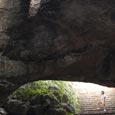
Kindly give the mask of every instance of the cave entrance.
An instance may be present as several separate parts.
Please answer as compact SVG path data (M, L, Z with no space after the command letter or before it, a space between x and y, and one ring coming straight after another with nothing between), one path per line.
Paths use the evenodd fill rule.
M45 115L54 115L55 112L57 112L56 115L60 114L65 115L98 115L105 114L109 115L110 114L114 115L115 113L115 88L111 88L103 86L97 84L80 82L61 81L51 80L48 80L44 81L38 81L26 84L22 86L18 89L10 96L9 95L8 101L5 106L3 106L8 112L10 111L11 113L9 114L18 115L17 113L25 112L25 114L23 115L36 115L40 114ZM101 96L101 91L104 91L106 96L106 110L105 112L102 104L100 107L100 109L97 109L98 106L97 106ZM64 113L65 109L67 113ZM29 109L25 109L28 108L30 108ZM31 107L31 110L28 110L30 109ZM37 95L39 94L40 96ZM18 108L19 106L19 110ZM62 108L63 106L63 110ZM45 114L44 112L45 110Z
M96 84L91 83L77 82L72 82L74 88L75 86L78 91L79 96L80 100L80 113L84 115L88 114L91 115L100 115L102 114L107 115L111 114L114 115L115 113L115 88L111 88L109 87L103 86ZM105 100L106 107L106 111L104 111L104 109L102 105L101 106L99 110L97 107L99 100L100 102L101 95L101 91L104 91L106 96L106 102Z

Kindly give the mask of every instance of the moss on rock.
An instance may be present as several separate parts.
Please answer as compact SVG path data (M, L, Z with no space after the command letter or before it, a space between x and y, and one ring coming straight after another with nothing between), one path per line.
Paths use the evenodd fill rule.
M12 94L11 98L15 98L19 100L27 102L30 101L31 105L42 105L40 106L44 109L55 108L62 108L67 111L67 115L72 115L78 113L79 113L79 97L75 94L75 90L72 87L69 82L61 81L39 81L35 82L29 83L23 86L18 89Z

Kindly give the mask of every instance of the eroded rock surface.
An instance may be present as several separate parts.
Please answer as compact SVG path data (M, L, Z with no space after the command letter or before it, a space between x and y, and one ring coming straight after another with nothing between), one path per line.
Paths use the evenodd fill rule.
M22 84L32 81L42 79L53 79L81 81L98 83L102 85L115 86L115 38L115 16L114 18L115 10L115 0L71 0L41 0L39 8L34 8L38 10L34 15L30 16L29 13L30 9L29 8L30 0L10 0L10 2L7 0L0 0L0 49L1 55L7 57L8 62L4 60L5 61L0 62L0 67L2 68L0 71L0 87L2 91L0 89L0 97L1 95L0 102L5 99L10 92L14 90ZM8 65L9 62L12 63L12 70L4 69L3 66ZM9 84L13 84L11 88L5 86ZM18 70L16 69L18 66ZM4 96L6 93L6 97ZM2 82L5 81L5 83Z

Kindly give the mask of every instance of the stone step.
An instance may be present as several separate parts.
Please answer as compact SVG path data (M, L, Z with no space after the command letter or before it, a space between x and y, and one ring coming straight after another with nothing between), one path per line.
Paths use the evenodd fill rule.
M81 109L88 110L97 110L97 107L93 108L95 107L80 107ZM106 109L111 110L115 110L115 107L106 107Z
M86 111L100 111L96 109L85 110L87 109L81 109L81 112ZM115 111L115 109L106 109L107 111L111 111L111 112ZM103 110L104 109L100 110L103 111Z
M100 110L96 111L91 110L93 111L83 111L82 113L86 114L90 113L88 114L101 114L105 113L108 114L106 113L111 114L112 113L113 114L114 113L115 115L115 110L111 111L107 110L107 111Z
M80 97L87 100L88 99L93 100L91 99L96 100L100 100L100 98L94 97L84 97L86 98L82 97ZM110 97L112 98L106 98L106 100L109 100L112 101L110 100L115 101L115 97Z
M80 108L81 107L85 107L83 106L90 107L97 107L98 104L94 104L84 103L86 104L81 104ZM113 102L112 104L108 103L107 105L106 103L106 107L115 107L115 104Z
M80 103L84 103L84 102L88 104L90 103L94 104L92 103L98 103L98 101L95 102L94 100L90 101L92 100L89 100L85 101L87 100L84 100L80 101ZM115 101L107 101L104 103L109 104L115 104Z
M88 105L84 106L83 105L79 107L82 108L97 108L99 106L86 106ZM111 109L109 108L114 109L115 109L115 107L113 106L106 106L106 108ZM101 108L103 108L102 106Z
M95 108L87 110L82 108L81 110L82 112L85 111L93 111L98 112L99 111L103 111L103 108L102 108L98 110L99 109L93 109ZM110 109L106 108L107 111L112 112L114 111L115 113L115 107L114 109Z
M87 112L91 111L98 112L99 110L91 109L93 110L85 110L81 109L80 112L84 112L89 111ZM114 109L112 110L105 109L108 111L111 111L113 113L115 110ZM100 110L101 111L104 111L102 110L104 109Z
M91 112L93 113L83 113L78 115L115 115L115 113L95 113Z
M85 96L81 96L81 98L86 99L93 99L91 98L96 99L98 99L96 100L100 99L100 97L92 96L88 97L90 96L86 97L88 96L83 97ZM112 100L110 99L115 100L115 96L111 96L105 99L108 100Z
M83 113L83 114L84 115L86 114L87 115L115 115L115 88L108 88L104 90L106 94L107 98L106 99L106 109L107 109L106 113L103 113L103 107L101 110L97 110L97 106L100 99L100 92L97 90L88 90L88 88L86 87L79 87L78 90L79 88L80 103L80 108L81 112L79 113ZM82 115L82 114L80 114L81 115Z
M84 100L80 101L81 105L83 103L88 103L86 104L90 103L94 104L99 102L100 101L91 100L93 101L89 100ZM105 103L110 104L113 103L111 104L115 104L115 102L113 101L107 101Z
M84 105L91 106L99 104L98 103L98 102L93 101L91 102L92 101L86 102L88 101L83 101L79 103L82 105ZM109 102L105 102L107 106L108 106L112 105L115 106L115 102L113 102L107 101Z

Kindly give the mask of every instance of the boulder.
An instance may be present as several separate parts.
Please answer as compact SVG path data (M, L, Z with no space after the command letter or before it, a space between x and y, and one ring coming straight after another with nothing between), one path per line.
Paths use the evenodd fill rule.
M49 94L45 94L44 96L43 94L42 100L42 104L43 106L47 106L51 105L52 96Z
M63 100L63 104L64 103L68 102L68 96L64 94L63 97L62 102Z
M30 105L35 105L40 104L41 99L40 95L36 95L32 97L30 103L32 104Z
M48 89L53 92L58 91L60 90L58 88L53 86L49 86L49 88Z
M0 108L0 115L8 115L5 109L4 108Z
M57 98L54 96L48 95L50 94L45 94L43 97L43 106L45 107L54 108L59 106L59 102Z
M15 100L11 99L13 100L8 100L7 105L6 103L6 108L9 113L19 115L26 115L28 110L29 110L29 106L30 108L29 103L22 102L18 100Z
M65 112L74 113L75 113L75 110L71 104L63 103L62 104L63 108L67 111Z
M60 108L54 108L50 109L47 111L48 112L44 114L46 115L66 115L66 111L64 109Z
M33 105L32 107L31 105L27 115L43 115L44 114L44 110L41 105Z

